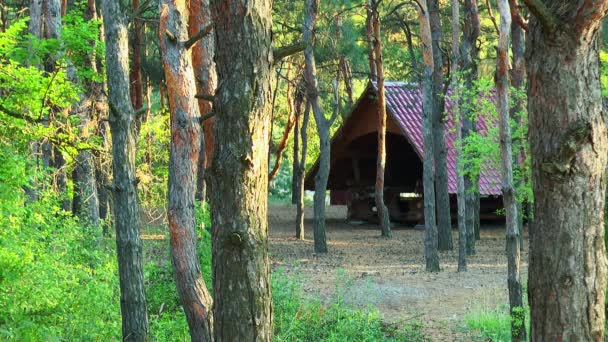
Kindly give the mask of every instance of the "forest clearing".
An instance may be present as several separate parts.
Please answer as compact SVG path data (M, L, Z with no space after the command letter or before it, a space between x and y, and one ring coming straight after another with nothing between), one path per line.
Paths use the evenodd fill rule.
M608 0L0 0L0 341L193 341L197 342L286 341L607 341L608 222Z

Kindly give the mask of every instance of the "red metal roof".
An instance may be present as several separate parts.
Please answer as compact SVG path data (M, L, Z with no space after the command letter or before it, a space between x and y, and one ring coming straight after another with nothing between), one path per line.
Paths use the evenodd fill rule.
M385 92L387 111L413 146L422 160L423 151L422 120L422 95L418 86L401 82L385 82ZM448 152L447 156L448 178L448 188L450 193L457 194L457 173L456 152L454 146L455 136L454 123L452 119L452 100L446 95L446 112L448 116L445 138ZM480 193L483 195L501 195L501 181L499 172L493 168L489 167L484 167L481 172L480 179ZM487 132L486 120L481 114L478 118L477 127L478 131L482 134Z

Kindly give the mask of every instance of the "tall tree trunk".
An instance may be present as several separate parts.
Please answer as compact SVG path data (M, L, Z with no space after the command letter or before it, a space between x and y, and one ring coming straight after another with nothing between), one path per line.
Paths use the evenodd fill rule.
M299 198L298 168L299 168L301 148L300 147L300 129L302 122L301 107L302 105L301 100L298 102L297 94L294 105L295 114L294 123L294 130L292 164L292 177L291 192L292 196L291 203L296 205ZM293 92L297 93L297 90Z
M72 212L77 215L84 224L94 227L98 227L100 222L99 209L99 202L97 184L95 177L95 165L94 154L88 150L82 150L75 156L73 173L74 195L72 206ZM80 120L78 126L80 133L80 138L86 140L92 135L98 107L97 98L101 92L102 85L92 80L88 80L84 82L86 88L76 108L76 114ZM88 0L86 14L87 20L97 20L96 5L94 0ZM86 62L93 72L97 72L95 55L92 53L87 56ZM69 73L74 82L77 77L73 66L70 66ZM101 232L93 231L93 235Z
M131 47L130 45L131 59L131 64L129 77L130 85L130 98L134 109L138 110L143 107L143 90L142 67L142 39L143 33L141 21L137 18L133 18L132 22ZM140 8L139 0L132 0L132 12L135 13ZM136 118L138 132L140 128L141 122L140 118Z
M511 48L513 65L511 71L511 86L518 91L523 91L525 76L525 61L524 54L525 32L520 23L515 19L520 16L518 0L509 0L510 10L513 20L511 26ZM518 150L514 152L517 157L515 164L523 171L526 163L527 155L525 146L527 137L521 135L519 138ZM520 126L528 123L524 121L524 117L521 113L524 109L525 102L523 98L518 97L514 102L510 112L512 118L517 118ZM523 253L524 245L523 241L524 229L524 201L518 198L518 228L520 244L520 249ZM528 182L524 173L515 185L517 189L521 184Z
M453 95L455 99L452 110L453 120L456 125L455 129L456 139L456 156L458 169L457 174L457 200L458 222L459 242L458 271L463 272L467 270L466 257L466 246L467 232L465 218L466 207L465 196L464 177L460 169L462 165L462 121L460 105L459 61L460 62L459 46L460 36L460 4L458 0L451 0L452 18L452 63L453 69L451 72Z
M377 108L377 124L378 136L377 143L378 147L377 154L376 178L375 189L375 201L378 215L381 227L381 233L383 237L391 237L390 217L388 209L384 201L384 183L386 163L386 130L387 118L385 98L384 76L380 30L380 23L378 10L379 2L372 0L371 3L373 38L372 46L374 51L373 56L375 60L369 62L375 64L375 69L377 73L377 85L378 89Z
M445 140L444 107L445 109L444 90L443 55L440 48L441 34L441 21L439 0L429 0L429 18L431 30L434 68L433 69L433 125L435 176L435 186L437 206L438 248L442 251L453 250L450 206L450 201L448 187L447 158L447 148Z
M196 82L196 89L198 94L214 95L215 91L217 76L213 59L214 57L215 45L212 33L202 38L197 44L192 47L192 62L194 70ZM210 155L207 150L211 151L214 142L208 139L212 136L210 123L206 120L203 124L203 128L200 137L200 153L197 178L197 184L196 199L200 201L204 201L206 196L206 186L205 172L210 163ZM211 24L211 17L209 0L199 0L195 1L189 1L189 7L190 11L188 28L190 36L193 36ZM204 99L198 99L199 111L201 115L209 114L212 110L212 102Z
M464 24L463 35L460 50L461 62L460 69L464 76L464 95L461 108L463 125L462 130L462 137L465 142L467 138L475 128L475 124L471 119L471 111L475 87L474 82L477 78L477 69L478 49L476 44L480 29L479 12L478 14L477 0L464 0ZM466 206L465 219L467 230L467 255L475 255L475 209L477 205L475 197L477 177L467 174L464 178Z
M314 249L316 253L327 253L326 230L325 222L326 196L327 185L330 169L330 141L329 134L330 125L333 120L327 120L321 108L319 96L314 53L314 39L313 32L316 22L319 0L306 0L306 13L303 28L303 39L307 44L304 54L305 58L305 66L304 75L306 84L308 101L312 109L319 137L320 148L319 165L318 171L315 177L314 212Z
M508 264L508 285L511 321L511 335L513 341L526 341L525 315L522 296L522 284L520 274L520 257L517 204L513 182L513 171L512 144L509 109L509 42L511 26L511 14L507 0L498 0L498 7L500 17L498 51L496 70L496 79L497 111L499 120L502 180L502 192L507 224L506 231L506 245Z
M435 211L435 179L434 156L433 129L432 131L433 97L433 84L432 80L434 64L433 59L432 42L428 8L427 4L428 0L420 1L419 16L421 31L421 35L424 67L422 91L423 95L423 142L424 146L423 163L424 212L425 222L425 235L424 250L426 265L426 270L430 272L436 272L440 271L438 252L438 236Z
M368 45L368 61L370 70L369 79L373 82L377 82L377 73L375 61L375 52L373 44L374 39L373 16L372 3L376 0L367 0L366 13L366 37Z
M608 11L608 1L525 1L533 15L530 21L527 46L528 103L530 125L529 134L531 146L534 202L534 223L530 252L529 281L529 297L531 309L531 340L570 341L603 341L605 333L605 317L606 261L604 239L604 194L606 187L606 165L608 153L607 130L602 108L599 61L599 30L602 19Z
M135 116L129 96L128 37L127 22L118 2L111 0L102 0L104 26L106 41L106 61L108 84L108 98L110 110L110 124L112 139L114 213L121 298L122 326L123 341L147 341L149 337L149 329L144 288L143 265L143 248L139 233L140 221L137 188L135 157L136 153Z
M213 316L211 311L212 300L202 276L197 254L196 243L195 201L197 169L199 165L200 145L200 113L196 97L196 87L191 53L185 43L189 37L187 26L188 10L186 0L162 0L160 9L159 38L168 96L171 121L171 136L168 190L168 216L171 238L170 242L173 267L178 291L188 323L192 341L212 341ZM168 32L172 33L172 38L169 37Z
M306 164L306 157L308 141L307 140L307 131L310 114L310 105L307 101L305 110L302 116L301 135L301 155L298 164L297 174L298 180L298 194L296 212L296 238L302 240L305 238L304 213L304 196L305 194L304 183ZM300 100L298 100L299 110L301 111L303 96L300 96Z
M215 24L216 60L219 84L214 102L216 140L213 153L211 187L211 208L213 231L214 327L214 336L217 341L270 341L272 337L272 311L269 275L267 207L268 187L268 153L272 89L274 85L274 75L272 41L272 9L270 0L212 0L212 13L216 13Z
M276 154L274 166L269 174L269 183L276 177L280 168L284 150L286 148L290 133L294 127L296 119L295 116L294 101L292 97L291 87L291 83L289 80L291 69L291 64L289 64L286 73L287 84L286 95L286 99L288 107L288 117L285 126L281 141L280 142L276 149ZM278 79L277 81L277 85L276 89L278 89ZM272 134L271 137L272 140Z

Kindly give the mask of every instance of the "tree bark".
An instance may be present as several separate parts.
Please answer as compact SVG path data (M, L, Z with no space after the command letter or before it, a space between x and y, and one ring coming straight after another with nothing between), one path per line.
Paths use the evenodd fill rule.
M451 80L454 98L452 111L453 119L455 123L456 145L456 155L458 171L457 172L457 203L458 221L459 243L458 266L458 272L464 272L467 270L466 257L466 246L467 232L465 219L466 207L465 198L464 177L461 170L462 164L462 121L460 105L459 61L460 62L459 46L460 36L460 4L458 0L451 0L452 18L452 63L453 69L451 73Z
M443 55L440 47L441 35L441 21L439 0L431 0L429 3L429 17L432 39L432 45L434 66L433 71L433 125L435 176L435 183L437 207L438 245L439 251L447 251L453 249L450 209L450 201L448 187L447 158L447 148L445 140L444 107L445 109L444 90Z
M305 237L304 214L304 196L305 194L304 183L306 164L306 157L308 141L307 140L307 131L310 114L310 105L307 101L305 110L302 116L301 135L301 155L299 161L297 172L298 172L298 194L296 212L296 238L303 241ZM298 103L301 109L302 102L300 99Z
M369 55L375 58L370 64L374 63L377 74L377 82L378 94L376 112L377 110L377 122L378 136L377 143L378 147L377 154L376 176L375 191L375 201L379 220L381 227L381 236L390 238L392 236L390 224L390 215L384 201L384 183L386 163L386 130L387 118L385 98L384 78L383 61L380 31L380 23L378 9L379 4L376 0L371 0L372 9L371 14L372 18L373 38L372 45L374 52Z
M143 107L143 91L142 68L142 38L143 34L141 22L138 18L133 18L132 23L131 48L130 46L131 56L131 64L129 77L130 81L130 96L133 108L137 111ZM132 0L132 12L136 12L139 7L139 0ZM142 119L136 117L137 123L137 130L139 131Z
M273 51L272 46L272 9L270 0L213 0L211 12L216 14L215 23L216 63L219 83L214 102L216 140L213 153L211 187L211 203L213 248L214 310L214 335L216 341L270 341L272 337L272 312L269 276L267 205L268 189L268 153L272 89L274 85Z
M191 48L192 52L192 62L195 75L197 94L204 94L213 95L215 92L217 76L213 59L215 50L213 32L204 37L196 44ZM200 138L200 153L197 178L197 184L196 199L200 201L204 201L206 196L206 186L205 172L210 164L211 153L213 145L212 122L215 119L210 119L203 122L203 127ZM209 0L198 0L196 1L189 1L189 7L190 11L188 28L190 36L194 36L204 28L211 23L211 17ZM212 112L212 102L199 98L198 104L201 116Z
M72 206L72 212L77 215L84 224L95 228L99 226L100 220L98 191L95 176L95 165L94 154L88 150L82 150L75 156L73 173L74 195ZM75 111L79 119L78 125L80 138L86 141L91 136L94 129L94 119L98 114L98 104L97 100L102 91L102 85L92 80L85 80L85 90ZM88 20L97 20L96 4L94 0L88 0L86 15ZM95 55L92 53L86 57L86 62L93 72L97 71ZM77 77L73 65L69 69L70 78L75 82ZM92 230L92 234L100 234L96 230Z
M270 182L275 178L279 171L285 148L286 148L290 133L294 127L295 123L295 118L294 101L292 97L291 87L291 83L289 80L291 69L291 63L287 69L286 76L287 80L286 99L288 107L288 117L285 126L281 141L277 147L276 152L276 156L274 165L268 177ZM278 90L278 84L277 87ZM272 134L271 137L272 140Z
M513 19L511 26L511 46L512 58L511 81L511 86L518 91L523 91L525 79L525 62L524 53L525 33L520 23L515 20L519 15L518 0L509 0L511 16ZM519 147L515 153L518 157L515 163L524 174L520 177L519 182L514 186L518 187L523 183L525 184L528 180L524 169L526 164L527 155L526 150L527 136L520 136ZM512 118L517 118L519 125L527 125L521 112L524 110L525 101L521 98L516 98L510 112ZM524 201L518 198L518 228L520 245L520 249L523 253L524 245L523 239L524 233Z
M511 335L513 341L526 341L525 314L522 296L522 285L520 273L520 257L517 204L513 182L513 174L512 141L510 124L509 103L509 44L511 25L511 14L507 0L498 0L498 7L500 18L498 49L497 53L496 78L497 110L499 121L502 180L502 190L506 219L506 245L508 264L508 286L511 321Z
M421 31L422 48L424 67L422 91L423 95L423 142L424 146L423 163L424 212L425 222L425 245L424 250L426 265L427 272L436 272L440 271L438 252L438 236L435 211L435 179L434 156L433 129L432 131L433 97L433 89L432 80L434 64L432 46L432 41L427 0L420 1L419 16Z
M377 82L377 73L375 61L375 52L373 44L374 37L373 18L373 8L372 10L374 0L367 0L366 13L366 37L368 45L368 61L370 70L369 79L373 82Z
M196 245L195 199L200 151L200 113L196 97L196 87L191 53L183 43L189 39L187 24L188 12L186 0L162 0L160 9L159 40L167 88L171 121L171 136L168 190L168 216L171 238L170 242L172 259L177 288L188 323L192 341L211 341L213 334L212 300L202 276L198 259ZM175 39L168 38L167 32L171 32Z
M304 52L305 60L305 66L304 75L306 84L308 101L312 109L319 137L320 148L319 163L318 171L315 177L314 212L314 249L316 253L327 253L326 231L325 222L326 193L327 185L330 169L330 143L329 132L331 120L327 120L322 111L319 97L314 54L314 40L313 31L315 26L318 9L319 0L306 0L306 13L303 28L303 41L308 44Z
M606 262L604 240L604 196L606 185L605 172L608 153L607 130L602 108L599 61L599 30L602 19L608 10L608 1L556 1L550 2L525 0L533 15L530 20L526 59L528 80L529 135L531 144L534 209L533 236L530 249L529 296L531 311L531 340L570 341L603 341L605 333L605 316Z
M149 329L144 288L142 243L139 234L140 222L135 173L136 138L135 133L135 116L129 96L128 35L126 20L118 2L111 0L103 0L103 18L106 41L106 61L108 84L108 96L110 111L110 125L112 138L114 211L120 287L123 341L145 341L149 339Z
M292 164L292 185L291 183L292 191L292 197L291 201L295 206L298 202L299 196L299 190L298 169L299 167L301 150L300 145L300 129L302 122L301 108L302 104L302 99L298 99L298 96L296 95L294 106L295 113L294 124L294 130ZM295 92L297 95L297 89Z
M480 24L477 4L477 0L464 0L464 24L463 35L460 50L461 62L460 69L464 76L464 94L461 105L462 119L463 124L462 131L462 137L465 142L467 138L475 129L475 124L471 119L471 111L475 88L474 82L477 78L477 69L478 49L476 43L480 30ZM475 213L477 205L475 197L477 177L467 174L464 179L466 208L465 219L467 230L467 255L475 255Z

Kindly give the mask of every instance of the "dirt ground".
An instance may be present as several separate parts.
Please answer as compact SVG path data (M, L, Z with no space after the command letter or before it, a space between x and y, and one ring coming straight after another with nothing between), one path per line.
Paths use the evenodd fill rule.
M346 208L338 206L327 208L327 237L329 253L325 255L315 255L313 251L312 219L312 208L307 208L305 225L306 231L306 241L299 241L294 238L295 226L295 209L290 205L270 205L269 210L270 240L270 252L273 269L283 268L287 273L296 269L305 281L305 290L309 295L330 298L340 277L339 270L344 270L345 275L354 281L347 292L347 301L359 306L374 304L383 314L385 320L395 322L415 321L422 322L425 336L434 341L467 341L472 339L462 329L464 316L469 310L491 309L508 302L504 227L482 227L481 240L476 244L477 255L468 258L468 273L457 273L457 245L454 251L440 253L441 273L427 273L424 269L423 246L423 231L398 225L393 228L393 239L381 238L377 225L363 224L351 224L345 221ZM527 276L527 253L522 254L522 274ZM457 244L457 231L453 230L453 241Z

